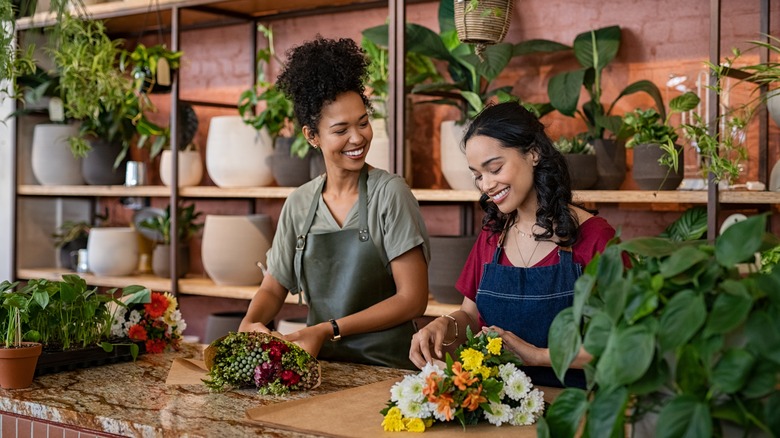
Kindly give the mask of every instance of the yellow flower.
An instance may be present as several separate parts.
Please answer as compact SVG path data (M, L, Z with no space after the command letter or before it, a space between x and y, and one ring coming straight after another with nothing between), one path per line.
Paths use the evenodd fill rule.
M393 432L397 432L406 430L405 424L403 419L399 408L393 406L388 412L384 418L382 422L382 426L384 431Z
M491 338L487 346L487 350L490 354L495 355L500 355L502 346L502 338L498 337L494 337L496 338Z
M478 374L481 375L483 380L489 378L489 377L497 375L497 368L495 367L480 366L480 367L474 370L473 371L474 374Z
M463 368L466 370L471 371L481 367L484 357L483 353L473 349L469 348L462 351L460 357L463 363Z
M402 420L407 431L412 432L424 432L426 428L425 424L423 420L419 418L406 418Z

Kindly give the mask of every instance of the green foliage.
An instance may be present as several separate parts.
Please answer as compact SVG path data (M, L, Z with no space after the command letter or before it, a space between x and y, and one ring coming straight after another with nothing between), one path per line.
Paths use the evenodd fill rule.
M705 235L707 231L707 212L705 207L693 207L688 209L675 221L668 226L659 236L665 238L675 241L685 241L702 239Z
M87 237L92 226L89 222L80 221L76 222L72 221L65 221L52 235L56 247L58 248L63 246L72 241L82 237L86 238Z
M625 115L623 121L628 132L631 137L626 143L627 149L639 144L658 144L666 153L659 158L659 163L677 171L679 164L679 155L675 145L679 136L674 128L670 123L671 115L693 110L700 102L700 98L693 92L687 92L670 100L670 107L665 119L654 109L642 110L638 109Z
M562 136L553 143L554 147L563 154L580 154L591 155L595 154L595 150L585 137L585 136L581 134L569 137Z
M10 22L9 28L0 32L0 83L7 80L9 85L4 84L0 89L0 103L7 96L14 96L19 97L19 95L14 89L14 85L16 78L26 74L32 73L35 69L33 58L34 47L30 46L23 50L15 48L15 22L18 12L14 7L12 2L5 0L0 2L0 21L4 26Z
M112 309L127 305L113 297L116 288L100 294L96 288L88 289L85 281L77 275L64 275L62 281L52 281L44 279L32 279L24 287L18 288L18 283L3 282L0 286L4 304L0 310L0 332L7 342L17 343L23 340L31 342L41 342L45 349L58 350L96 345L103 341L110 341L111 327L114 315ZM128 286L122 290L128 304L149 295L150 291L142 286Z
M178 236L180 244L185 244L203 228L203 223L194 223L202 214L202 212L195 212L195 204L191 204L186 207L182 206L178 209L179 213L178 224ZM168 204L163 215L159 216L150 217L139 223L140 227L154 231L160 234L162 237L158 243L169 245L171 244L171 217L170 206Z
M502 102L514 99L511 94L512 86L489 89L491 84L506 67L512 57L526 52L524 43L517 44L501 43L488 46L482 54L482 59L476 54L473 46L459 42L455 27L453 1L442 0L439 9L439 33L420 25L410 23L406 24L406 46L407 52L446 62L449 81L439 81L432 83L421 83L414 86L411 93L440 97L424 103L445 104L454 106L461 111L461 123L473 117L483 109L486 102L494 98ZM380 46L387 47L388 29L387 24L363 30L363 36Z
M294 128L294 113L292 104L278 87L265 78L265 67L270 63L272 59L281 64L282 60L278 58L274 49L272 28L258 25L258 30L266 37L269 47L259 50L256 56L257 72L257 80L253 87L241 93L238 103L238 111L244 122L257 130L267 129L273 141L285 131L295 131L295 139L291 148L291 155L296 155L302 158L307 155L311 147L300 130ZM257 106L260 102L265 102L265 107L259 114L255 114Z
M748 159L748 151L744 144L744 133L751 115L739 116L733 113L729 116L725 115L716 120L722 120L724 129L711 133L711 123L707 123L700 115L694 114L692 123L688 123L681 126L686 137L696 149L702 158L701 173L705 179L709 173L713 174L716 182L725 181L732 183L739 177L740 169L740 163Z
M183 55L183 51L171 51L167 49L165 45L160 44L148 47L139 43L132 52L122 51L120 58L120 70L125 71L131 66L130 73L134 80L134 87L137 92L150 92L156 83L159 60L164 59L168 62L171 72L179 68L181 58Z
M548 410L544 427L554 437L572 437L583 419L588 436L624 436L623 421L636 421L644 413L652 410L660 413L655 436L720 436L721 427L727 421L744 430L761 430L772 437L777 431L772 422L780 413L778 383L780 371L780 268L766 273L740 274L736 265L753 260L755 253L777 245L779 239L765 232L767 215L757 215L730 227L712 244L701 241L680 242L662 238L641 238L612 244L588 265L575 285L574 305L557 316L551 327L550 348L553 368L561 380L581 345L594 357L586 367L587 390L569 389ZM630 265L624 264L624 256L630 257Z

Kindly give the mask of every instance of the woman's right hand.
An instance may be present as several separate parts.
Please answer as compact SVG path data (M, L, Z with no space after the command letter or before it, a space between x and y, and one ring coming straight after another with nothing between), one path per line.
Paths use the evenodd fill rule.
M451 320L445 317L439 317L429 323L412 336L409 358L418 368L422 369L426 364L443 358L442 349L442 345L447 334Z

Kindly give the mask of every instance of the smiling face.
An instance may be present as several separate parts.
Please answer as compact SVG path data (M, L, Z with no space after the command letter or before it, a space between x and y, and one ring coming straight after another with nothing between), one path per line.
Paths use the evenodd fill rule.
M532 206L535 210L536 196L533 177L535 164L538 160L538 154L534 151L524 154L515 148L504 148L499 141L491 137L480 135L475 135L468 140L465 148L467 161L475 179L475 183L478 189L487 194L501 211L506 214L521 209L525 206Z
M323 106L316 134L311 137L311 132L308 127L304 127L304 134L309 138L312 145L321 148L328 170L339 169L353 171L362 169L373 135L366 107L360 95L354 92L346 92L337 96L335 100Z

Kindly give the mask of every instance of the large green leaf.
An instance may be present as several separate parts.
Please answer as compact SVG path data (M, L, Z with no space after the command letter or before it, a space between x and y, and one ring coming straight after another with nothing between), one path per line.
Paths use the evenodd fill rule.
M433 31L423 26L411 23L406 26L407 35L406 48L408 52L416 53L448 62L450 64L454 64L457 62L453 57L445 45L440 36Z
M563 72L551 78L548 84L548 94L552 106L561 113L567 116L573 117L575 113L580 96L585 73L584 69L567 72Z
M708 254L694 247L688 246L684 246L676 251L669 257L661 262L660 267L660 273L666 278L670 278L678 275L697 265L701 262L709 258Z
M699 397L705 397L708 387L708 371L703 362L699 350L692 345L688 344L681 347L677 356L677 361L675 373L675 379L681 391L686 394L690 394Z
M573 303L573 315L575 320L579 321L582 316L583 307L590 297L596 282L596 277L590 273L587 267L586 270L575 282L574 288L575 292ZM590 268L595 270L595 266L593 261L587 266ZM598 253L594 259L601 256Z
M616 57L620 46L621 38L621 30L619 26L610 26L578 34L574 41L573 46L575 56L581 65L586 68L594 68L600 71Z
M753 299L748 292L744 285L740 282L732 280L726 280L720 286L724 292L717 295L714 302L706 323L703 336L707 337L713 334L721 334L729 332L744 322L753 304Z
M777 365L769 361L759 359L756 361L752 370L748 373L747 378L741 392L745 397L752 398L757 398L766 396L774 391L777 378L777 374L780 370Z
M758 351L764 356L771 360L776 364L780 365L780 334L775 326L775 322L766 311L755 311L749 317L745 325L745 334L747 342L753 351Z
M550 40L538 39L532 39L515 44L513 48L513 56L518 56L545 53L551 53L560 51L571 50L572 47Z
M654 335L647 326L641 325L626 327L617 327L612 332L603 355L598 361L596 375L596 383L603 389L608 389L632 383L637 380L645 373L652 362L655 342Z
M632 324L644 317L649 315L655 311L658 306L658 288L646 288L644 284L634 284L629 290L626 305L623 314L623 316L628 323ZM653 279L659 279L662 284L664 279L659 275L656 275Z
M438 16L440 32L447 32L456 30L454 19L454 1L442 0L439 5Z
M661 412L657 423L656 438L691 438L712 437L712 421L708 405L698 400L694 397L686 395L682 395L675 398L664 407Z
M563 310L557 314L552 323L549 330L549 344L550 358L553 370L560 381L564 381L564 377L570 365L580 351L581 345L581 339L579 331L579 322L574 320L571 307Z
M753 278L757 289L767 295L772 303L776 306L780 306L780 265L776 265L774 269L769 273L760 275Z
M707 212L705 207L693 207L688 209L676 220L667 227L659 236L664 237L677 241L686 241L699 239L703 237L707 230Z
M583 342L583 346L587 352L594 356L601 356L606 348L613 325L613 324L609 317L603 312L599 312L592 317L588 324Z
M629 393L626 387L619 387L611 390L603 391L597 391L588 412L587 430L591 437L625 437L624 427L626 408L629 398Z
M611 114L612 109L615 105L622 97L639 92L646 92L654 101L659 114L660 114L662 120L666 118L666 113L663 102L663 99L659 89L654 83L648 80L641 80L631 84L624 88L612 103L606 113L607 114Z
M545 415L550 437L563 438L574 437L584 414L588 406L587 395L584 390L575 388L567 388L562 391L548 409Z
M499 43L487 47L482 54L483 58L481 62L475 54L474 65L477 66L476 70L477 74L483 77L490 83L497 78L500 73L504 70L509 63L513 55L513 48L511 44L507 43Z
M636 238L620 243L621 249L639 255L649 257L661 257L671 255L680 248L679 244L664 238L652 237L645 238Z
M664 309L659 322L659 331L658 336L659 346L662 352L668 351L687 343L702 326L704 324L707 313L703 297L691 290L687 290L678 293L671 298Z
M775 431L780 431L780 392L776 391L770 396L769 396L765 405L765 409L764 416L767 420L767 424L770 430ZM779 434L775 433L776 437Z
M657 354L656 354L651 365L643 376L629 387L630 394L643 395L653 393L660 390L670 379L671 372L670 374L669 366L665 359Z
M725 393L730 394L734 393L743 387L755 362L755 357L747 351L742 349L733 348L728 350L716 365L713 371L712 382L713 388L717 389Z
M766 214L761 214L750 217L744 221L738 222L728 227L720 237L715 241L715 252L716 260L723 266L730 267L735 265L735 264L753 260L755 252L759 251L766 228Z

